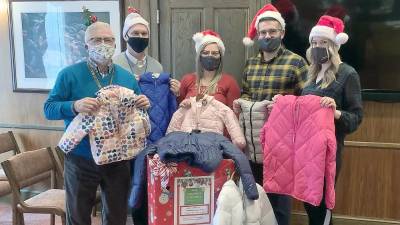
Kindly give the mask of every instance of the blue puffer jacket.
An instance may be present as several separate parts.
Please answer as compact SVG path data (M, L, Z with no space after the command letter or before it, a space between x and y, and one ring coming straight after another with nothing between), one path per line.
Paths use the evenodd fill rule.
M151 124L151 132L148 138L148 143L154 143L161 138L164 137L166 131L173 114L177 109L177 103L176 96L170 91L170 87L169 83L170 79L170 73L163 73L159 74L158 79L155 75L154 77L152 72L148 72L140 76L139 85L142 93L149 99L151 106L148 112Z
M223 158L228 158L233 159L238 170L243 183L246 195L248 199L255 200L259 197L255 181L247 158L241 150L234 145L225 136L212 132L196 133L176 132L171 132L163 138L159 140L156 144L149 146L136 157L134 171L135 175L132 181L132 189L129 201L129 205L135 208L139 208L142 199L145 194L143 190L146 182L146 156L158 153L162 162L178 162L185 161L191 166L200 168L206 172L211 172L215 170Z

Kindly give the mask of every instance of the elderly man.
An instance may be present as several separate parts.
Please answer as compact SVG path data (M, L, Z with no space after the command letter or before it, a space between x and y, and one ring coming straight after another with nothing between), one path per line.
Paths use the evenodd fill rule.
M113 59L114 63L119 65L125 69L129 71L138 79L143 74L147 72L159 73L163 72L162 66L157 60L150 56L145 54L145 50L148 46L150 33L149 24L137 11L133 9L129 15L125 19L122 36L127 43L127 51L117 55ZM175 79L170 79L170 88L173 93L177 96L179 96L180 82Z
M85 33L85 42L89 55L88 60L64 68L59 74L55 84L44 106L45 118L52 120L59 120L63 119L67 128L77 113L95 111L99 106L99 102L94 98L96 92L101 88L113 84L132 89L137 94L141 94L136 81L129 72L112 63L111 59L115 50L115 38L108 23L96 22L89 26ZM103 208L103 225L121 225L126 223L128 191L130 184L130 166L129 161L122 161L104 165L96 165L91 154L89 140L86 136L73 151L65 156L65 165L64 178L66 193L67 225L91 225L91 210L95 202L96 190L100 184L101 189ZM149 101L145 96L139 95L136 102L138 107L149 108Z

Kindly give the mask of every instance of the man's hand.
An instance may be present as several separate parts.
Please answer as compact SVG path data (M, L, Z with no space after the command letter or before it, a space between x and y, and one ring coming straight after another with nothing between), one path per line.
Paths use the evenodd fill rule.
M86 98L81 99L74 102L73 107L76 112L81 113L81 112L88 113L95 111L100 107L98 100L95 98L86 97Z
M150 103L148 98L144 95L139 95L138 97L137 95L136 102L136 106L139 108L146 109L146 110L150 107Z
M279 97L284 96L280 94L276 94L278 95L274 95L272 99L272 103L268 105L267 104L267 109L268 113L271 113L274 105Z
M181 96L180 95L180 81L179 81L175 79L170 79L170 89L174 94L177 97Z

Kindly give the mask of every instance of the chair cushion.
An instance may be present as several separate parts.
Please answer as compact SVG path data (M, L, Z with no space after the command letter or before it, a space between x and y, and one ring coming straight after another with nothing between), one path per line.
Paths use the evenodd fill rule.
M65 213L65 190L57 189L50 189L37 195L31 198L26 200L25 203L29 205L31 207L56 207L63 210Z
M5 173L3 169L0 168L0 181L7 181L8 180Z
M11 188L8 181L1 181L0 179L0 196L3 196L11 193Z

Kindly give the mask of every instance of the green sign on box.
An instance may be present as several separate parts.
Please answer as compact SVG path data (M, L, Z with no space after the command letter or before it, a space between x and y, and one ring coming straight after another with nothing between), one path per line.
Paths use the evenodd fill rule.
M193 205L204 204L204 188L186 188L184 192L184 204L187 205Z

